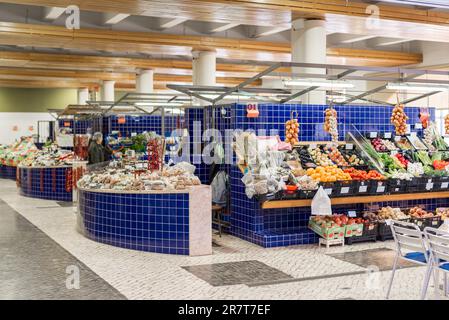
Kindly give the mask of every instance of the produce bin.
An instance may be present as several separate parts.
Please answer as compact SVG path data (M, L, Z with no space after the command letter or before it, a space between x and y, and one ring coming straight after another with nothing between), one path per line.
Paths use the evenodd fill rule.
M369 193L372 195L381 195L386 193L387 191L387 181L389 180L380 180L382 181L376 180L371 180L370 182Z
M443 222L440 216L434 216L436 217L424 218L416 218L412 217L410 218L410 222L415 224L422 230L427 227L438 228L440 227Z
M387 181L387 192L392 194L403 193L407 192L407 182L406 180L394 179L390 179L388 180Z
M345 238L346 244L351 245L355 243L367 242L372 241L377 241L378 229L378 223L376 222L370 222L363 224L363 231L362 235L358 236L349 237Z
M372 181L353 181L354 185L353 187L353 191L354 195L370 195L370 187L372 183Z
M334 196L337 197L342 197L353 196L354 194L354 189L356 185L355 181L341 181L337 183L337 187L335 189Z
M406 189L408 193L418 192L419 190L419 182L421 178L412 178L412 179L406 182Z
M447 176L443 176L445 177L435 177L433 178L434 184L434 190L437 191L449 191L449 177Z
M300 199L313 199L317 191L318 190L299 190L299 195Z
M335 197L336 194L338 189L339 189L340 183L338 182L327 182L325 183L320 183L324 190L328 195L330 197Z
M388 226L386 222L379 222L378 225L378 239L382 241L390 240L393 239L393 235L392 232L391 227L389 224ZM408 219L403 219L399 221L406 222L410 222L410 221L409 217Z
M349 238L350 237L355 237L362 236L363 232L363 229L364 225L362 224L353 224L349 225L346 225L345 228L345 237Z
M433 181L434 178L432 177L421 177L416 179L418 179L418 192L429 192L438 191L433 187L435 187L435 183Z
M323 227L317 224L312 220L309 220L309 228L315 232L323 238L329 240L337 239L341 239L344 238L345 232L345 227L333 227L329 228L327 227Z

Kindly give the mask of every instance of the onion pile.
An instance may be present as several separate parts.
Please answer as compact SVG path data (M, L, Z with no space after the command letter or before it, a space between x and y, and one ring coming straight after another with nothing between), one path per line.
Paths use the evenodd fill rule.
M332 139L332 141L337 142L338 140L337 116L337 111L334 109L329 108L325 110L325 115L324 130L330 134Z
M286 122L286 127L285 125L286 131L284 132L286 132L285 136L286 136L285 142L290 144L293 145L297 144L299 141L299 137L298 139L299 133L299 124L297 119L291 119Z
M404 109L404 105L397 105L393 110L392 114L390 119L392 124L395 126L395 130L397 135L405 135L406 133L406 123L409 118L408 117L405 113Z
M445 131L446 134L449 134L449 114L447 115L446 115L444 119Z

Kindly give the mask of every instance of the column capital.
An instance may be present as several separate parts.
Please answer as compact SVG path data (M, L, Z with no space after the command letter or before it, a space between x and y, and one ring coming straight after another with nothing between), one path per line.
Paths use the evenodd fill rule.
M203 53L210 54L216 54L216 49L212 48L202 47L204 48L198 47L193 47L191 53L192 53L192 57L196 58L201 54L205 54Z
M154 71L154 69L150 68L137 68L136 70L136 74L138 75L142 74L146 74L153 73Z

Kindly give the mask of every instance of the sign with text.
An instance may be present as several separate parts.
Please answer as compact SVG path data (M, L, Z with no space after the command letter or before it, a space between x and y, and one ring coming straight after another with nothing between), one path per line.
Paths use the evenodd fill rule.
M250 118L257 118L259 115L258 104L256 103L247 103L246 107L247 113L247 117Z

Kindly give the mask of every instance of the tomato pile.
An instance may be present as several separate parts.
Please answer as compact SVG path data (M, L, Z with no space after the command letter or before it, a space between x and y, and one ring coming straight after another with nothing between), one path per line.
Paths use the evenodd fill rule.
M344 172L350 175L353 181L354 180L360 181L373 180L384 180L387 178L375 170L366 171L364 170L358 170L354 168L349 168L344 170Z

